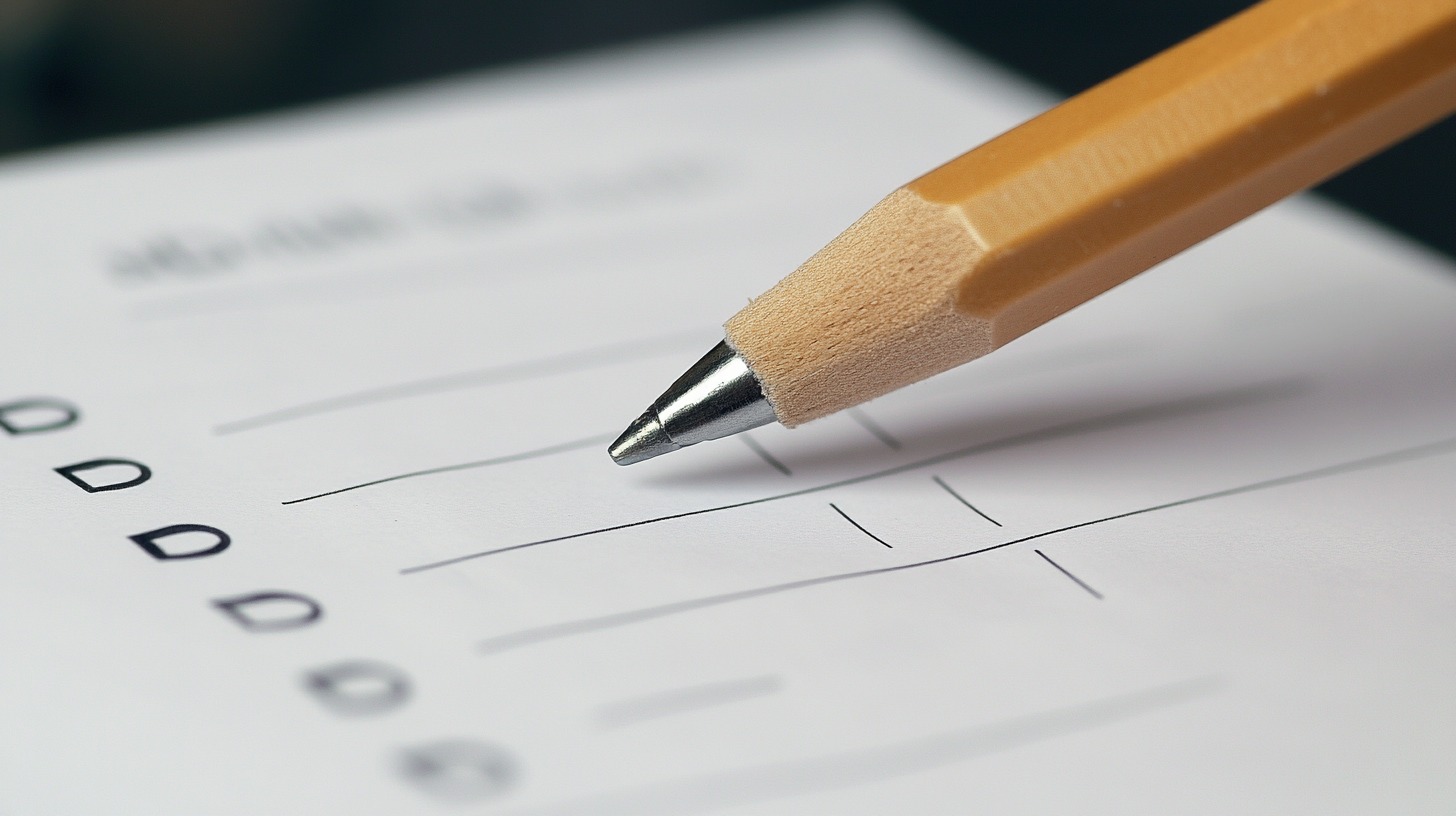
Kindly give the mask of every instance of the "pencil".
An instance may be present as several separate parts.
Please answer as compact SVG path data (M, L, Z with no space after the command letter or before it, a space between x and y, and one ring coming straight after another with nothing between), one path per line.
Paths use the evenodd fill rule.
M1249 215L1346 168L1456 110L1456 0L1266 0L1040 115L894 191L786 278L726 322L724 340L678 380L609 447L611 458L623 465L776 421L793 428L978 358Z

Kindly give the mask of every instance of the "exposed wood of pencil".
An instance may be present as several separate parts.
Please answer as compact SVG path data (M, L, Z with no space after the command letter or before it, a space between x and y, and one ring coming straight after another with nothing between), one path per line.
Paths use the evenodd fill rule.
M760 377L782 423L791 426L827 415L981 356L1277 200L1308 187L1456 110L1456 0L1269 0L1115 77L897 190L789 276L726 323L727 338Z

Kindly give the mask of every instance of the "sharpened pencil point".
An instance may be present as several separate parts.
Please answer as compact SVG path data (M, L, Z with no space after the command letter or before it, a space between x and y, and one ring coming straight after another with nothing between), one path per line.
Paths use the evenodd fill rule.
M632 422L622 434L608 448L609 455L619 465L625 466L646 460L680 448L665 432L655 412L649 409Z
M764 395L758 379L744 360L725 343L719 343L675 382L651 407L635 420L607 450L618 465L634 464L703 441L725 437L773 422L778 416Z

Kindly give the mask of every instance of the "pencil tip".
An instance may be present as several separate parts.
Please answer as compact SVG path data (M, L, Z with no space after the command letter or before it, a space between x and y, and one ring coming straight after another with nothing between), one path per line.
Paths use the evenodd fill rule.
M646 460L681 448L666 433L656 413L649 409L632 422L622 434L608 448L609 455L619 465L625 466Z
M633 464L707 440L721 438L770 423L777 418L774 410L763 394L760 383L745 361L725 343L719 343L668 388L650 408L635 420L607 450L618 465Z

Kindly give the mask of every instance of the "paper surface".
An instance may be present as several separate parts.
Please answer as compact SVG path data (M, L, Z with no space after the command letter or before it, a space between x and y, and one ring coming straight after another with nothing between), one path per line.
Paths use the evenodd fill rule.
M296 114L24 158L0 167L0 337L3 341L0 541L0 812L33 814L608 813L1449 813L1456 802L1456 547L1456 280L1451 266L1353 217L1306 199L1280 205L974 364L798 431L771 427L622 470L606 458L605 442L718 337L716 326L898 184L1038 111L1049 99L888 15L855 11L440 85Z

